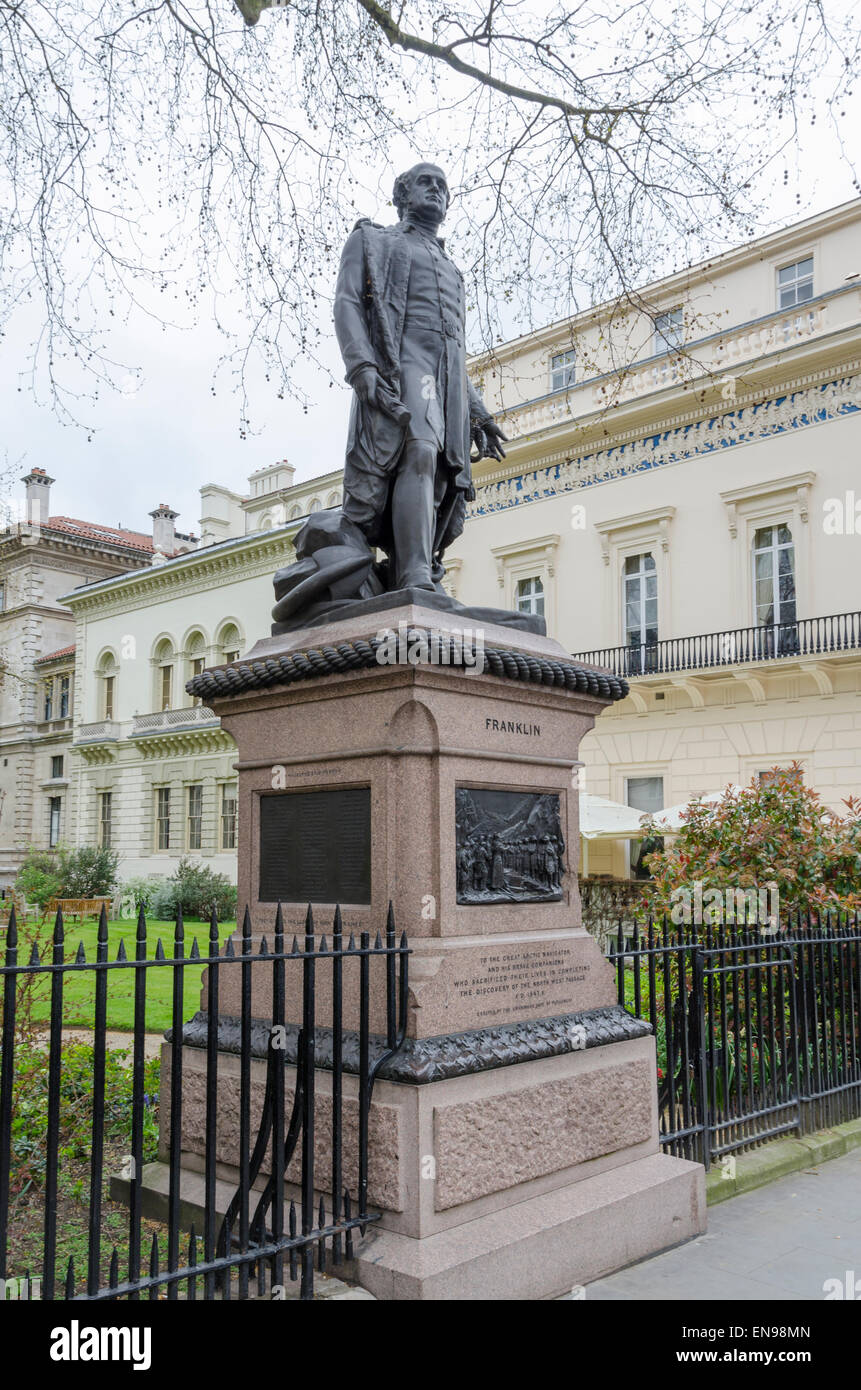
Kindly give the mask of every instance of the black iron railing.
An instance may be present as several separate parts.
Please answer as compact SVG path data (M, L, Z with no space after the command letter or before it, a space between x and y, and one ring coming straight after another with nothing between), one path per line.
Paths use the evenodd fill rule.
M662 640L652 643L613 647L574 654L575 661L609 670L615 676L635 677L728 666L786 658L823 656L861 648L861 611Z
M404 934L397 940L391 906L384 935L344 938L340 911L336 909L331 937L318 937L309 906L303 941L287 946L280 906L271 940L253 944L250 916L222 948L214 916L209 926L208 954L201 954L196 938L188 948L180 916L169 957L158 940L153 951L142 910L138 919L133 961L122 943L111 960L108 920L102 907L94 961L79 947L68 952L62 914L58 912L51 940L21 940L13 909L6 933L2 996L2 1054L0 1058L0 1282L15 1277L26 1294L38 1279L41 1299L239 1298L285 1289L285 1278L300 1279L300 1299L313 1298L314 1268L352 1258L354 1233L380 1217L368 1209L369 1115L375 1076L403 1042L406 1024L408 949ZM145 1118L156 1097L145 1093L148 984L152 972L170 972L171 1028L167 1036L205 1048L202 1229L189 1223L182 1186L184 1046L171 1047L169 1067L169 1099L161 1076L161 1135L167 1135L167 1222L157 1230L144 1231ZM64 1030L64 993L71 980L84 978L92 990L91 1068L87 1213L87 1273L82 1279L72 1256L60 1259L57 1207L62 1152L60 1118L70 1061ZM116 1127L116 1101L106 1094L110 989L116 994L127 981L133 1000L133 1027L128 1039L131 1101L127 1116L127 1237L117 1247L115 1214L109 1238L104 1220L106 1109ZM9 1220L22 1193L10 1179L29 1141L28 1127L44 1137L36 1184L41 1187L41 1258L37 1270L9 1268ZM225 1050L240 1054L234 1112L225 1119L239 1131L237 1190L225 1211L218 1207L219 1111L225 1120L219 1077ZM326 1109L331 1165L325 1173L315 1170L315 1085L319 1066L331 1071L331 1106ZM35 1113L17 1059L33 1058L33 1046L42 1050L47 1077L42 1113ZM184 1027L184 987L187 971L203 967L206 1008ZM344 1073L353 1073L359 1132L344 1160ZM385 1001L385 1033L371 1034L371 975L381 971L380 992ZM238 981L239 1017L218 1018L225 971ZM34 987L41 992L43 1027L27 1027L25 995ZM285 1019L290 971L298 974L291 997L301 997L301 1027ZM266 1084L262 1108L252 1078L254 1059L265 1060ZM322 981L332 1001L323 1026L317 1016L317 986ZM265 1021L252 1017L252 999L271 998ZM358 1031L347 1033L343 1026L345 1004L359 1017ZM326 1036L325 1058L316 1055L320 1036ZM289 1116L285 1093L294 1084Z
M807 1133L861 1116L861 926L856 917L840 920L807 916L792 919L776 929L715 927L688 928L686 935L668 930L665 923L619 931L617 946L609 957L616 967L619 1002L652 1024L657 1045L660 1139L665 1150L709 1164L780 1135Z

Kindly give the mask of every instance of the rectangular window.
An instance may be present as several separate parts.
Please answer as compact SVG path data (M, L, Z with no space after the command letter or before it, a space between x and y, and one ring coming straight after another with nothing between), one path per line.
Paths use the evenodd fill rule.
M766 770L761 770L757 773L759 785L764 786L773 784L783 778L797 785L803 784L803 773L801 768L781 768L777 767Z
M54 684L53 679L44 682L43 690L44 692L44 712L43 717L45 721L51 720L53 716Z
M551 391L556 392L567 388L575 384L575 366L576 356L575 351L571 349L551 356Z
M187 849L192 850L200 850L202 846L202 798L203 788L200 784L187 787Z
M655 316L654 321L654 353L659 354L667 352L682 345L684 333L684 318L682 305Z
M51 759L51 779L63 778L64 763L64 759L63 755L54 755Z
M160 701L160 709L164 711L172 708L172 677L173 669L172 665L166 665L161 668Z
M223 785L221 789L221 850L234 850L236 846L237 808L237 787L233 785Z
M51 797L49 800L49 846L52 848L58 844L60 837L60 831L62 799L59 797Z
M104 848L110 848L112 843L112 793L108 791L99 793L99 847Z
M790 528L785 525L760 527L755 533L753 551L755 624L760 627L793 624L796 620L796 598L794 568L794 545Z
M170 788L163 787L156 789L156 846L158 850L166 850L170 848Z
M813 299L813 258L810 257L777 270L777 283L778 309L792 308Z
M626 778L626 800L628 805L640 811L653 813L663 809L663 778L659 776L646 776ZM636 879L647 879L650 875L643 861L647 854L653 852L663 844L661 837L646 837L641 840L629 842L629 855L631 876Z
M0 611L4 611L6 606L6 587L5 582L0 582Z
M538 577L532 577L519 580L516 587L516 607L518 612L544 616L544 593L542 580Z
M59 718L67 718L69 715L70 691L70 678L68 675L60 676L59 711Z
M112 721L114 714L115 676L109 675L104 678L104 718Z
M648 670L655 657L658 638L657 603L657 576L654 558L650 552L627 557L624 566L624 622L625 644L632 651L629 660L629 668L632 674L641 674Z

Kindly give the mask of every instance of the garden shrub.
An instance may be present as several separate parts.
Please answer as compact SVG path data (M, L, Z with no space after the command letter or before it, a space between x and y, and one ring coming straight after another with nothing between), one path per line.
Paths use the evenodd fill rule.
M861 905L861 800L849 797L841 814L823 806L817 793L802 783L799 763L787 770L775 769L765 782L755 778L747 788L728 787L719 802L693 801L689 807L680 833L646 859L653 878L633 910L642 919L663 914L670 916L682 890L691 891L698 882L704 895L712 888L721 893L768 889L776 895L782 920L795 913L855 912Z

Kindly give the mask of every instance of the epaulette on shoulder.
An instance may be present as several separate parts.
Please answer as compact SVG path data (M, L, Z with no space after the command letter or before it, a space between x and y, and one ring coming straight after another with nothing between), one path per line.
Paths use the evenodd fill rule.
M365 217L357 220L352 230L354 231L364 227L370 227L379 230L385 230L385 228L382 224L378 224L369 218Z

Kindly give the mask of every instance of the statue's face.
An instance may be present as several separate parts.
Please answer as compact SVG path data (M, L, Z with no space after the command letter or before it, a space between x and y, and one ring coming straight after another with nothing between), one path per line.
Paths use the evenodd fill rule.
M442 222L446 214L449 198L449 191L445 176L440 168L431 164L419 164L412 172L406 211L427 221Z

